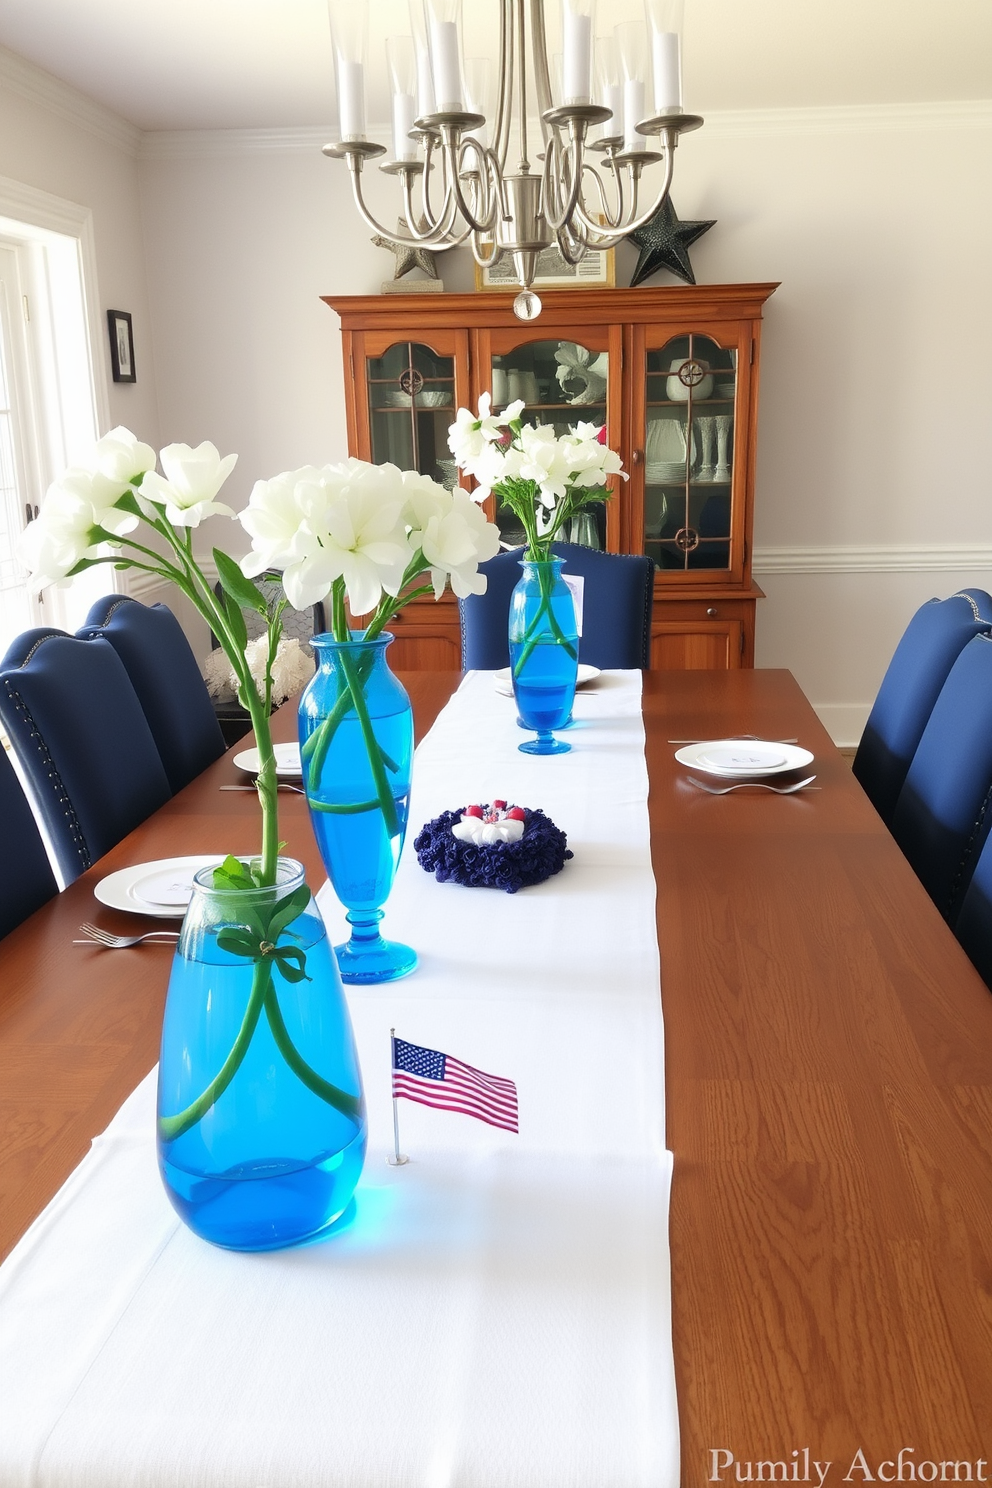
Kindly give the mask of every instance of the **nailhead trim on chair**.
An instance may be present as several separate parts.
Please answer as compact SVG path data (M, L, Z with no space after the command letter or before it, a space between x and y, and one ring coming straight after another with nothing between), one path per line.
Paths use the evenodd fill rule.
M62 810L81 865L81 871L89 868L93 861L74 808L45 742L26 703L9 679L4 679L5 691L12 704L29 729L31 740L37 752L43 768L54 785L58 802ZM44 637L33 647L22 665L26 663L48 637Z
M973 618L976 622L981 622L985 619L981 614L978 606L973 596L966 591L958 591L952 598L959 597L966 600L971 607Z

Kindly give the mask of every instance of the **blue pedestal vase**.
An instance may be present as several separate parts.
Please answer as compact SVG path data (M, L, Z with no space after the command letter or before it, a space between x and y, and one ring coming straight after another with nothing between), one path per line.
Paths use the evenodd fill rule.
M413 752L413 720L409 697L386 663L386 649L394 637L385 631L372 640L337 641L326 635L313 638L319 669L300 700L299 723L303 776L316 840L331 883L352 928L350 940L334 948L344 982L357 985L382 983L406 975L417 966L416 952L408 946L382 938L379 927L401 853L406 832Z
M278 1249L314 1238L330 1228L348 1206L363 1165L366 1146L364 1099L348 1010L323 923L307 889L301 864L280 858L274 888L216 889L212 867L198 873L173 964L164 1019L158 1089L158 1144L160 1168L169 1199L185 1223L202 1238L229 1249L247 1251Z
M520 744L520 751L539 755L567 752L572 746L554 737L553 730L563 728L571 718L578 664L578 639L572 596L561 575L562 561L554 557L540 561L522 560L523 574L512 593L509 616L509 645L512 681L521 725L536 732L537 738Z

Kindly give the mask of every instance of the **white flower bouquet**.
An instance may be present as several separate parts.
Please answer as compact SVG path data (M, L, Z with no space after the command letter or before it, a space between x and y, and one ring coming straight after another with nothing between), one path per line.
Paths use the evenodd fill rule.
M156 452L124 428L115 428L49 488L39 514L23 534L19 550L36 591L100 563L147 572L177 585L217 637L236 680L238 699L250 714L260 758L258 790L262 811L262 849L254 873L260 886L274 884L279 846L277 776L269 722L284 608L305 608L330 594L334 638L349 639L346 602L358 617L372 613L364 634L372 639L409 600L432 591L439 598L449 580L456 595L485 592L478 564L498 551L498 531L464 490L448 491L419 474L353 460L321 468L309 467L257 483L240 520L252 539L251 552L239 563L218 547L212 551L223 594L218 598L192 551L192 530L208 515L237 516L216 498L238 456L221 457L213 444L167 446L159 455L163 474L156 473ZM244 610L255 611L265 620L264 663L248 655ZM270 604L251 578L279 569L286 597Z
M473 497L483 501L492 491L520 520L527 538L527 560L548 561L552 544L566 523L586 506L609 499L608 476L619 475L626 480L620 457L605 444L605 428L581 421L566 433L557 436L552 426L522 424L523 402L512 402L501 415L492 414L489 394L481 395L478 416L461 407L449 430L448 445L459 467L479 483Z

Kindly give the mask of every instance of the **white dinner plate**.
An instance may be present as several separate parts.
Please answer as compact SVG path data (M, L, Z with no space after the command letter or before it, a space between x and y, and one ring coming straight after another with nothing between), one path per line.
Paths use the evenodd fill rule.
M274 744L276 771L278 777L299 778L302 774L299 743L295 742L287 742ZM233 764L242 770L256 775L260 767L260 758L257 748L252 747L234 755Z
M723 739L702 742L681 748L675 754L676 760L687 767L727 778L756 778L804 768L812 762L814 755L807 750L791 745L759 740Z
M98 901L111 908L154 917L181 918L191 897L194 874L202 868L223 862L225 855L215 854L173 858L134 865L110 874L97 883L93 892Z
M511 669L507 667L496 671L494 675L494 681L497 692L507 696L513 696ZM587 685L600 675L600 669L591 665L578 663L576 687L582 687Z

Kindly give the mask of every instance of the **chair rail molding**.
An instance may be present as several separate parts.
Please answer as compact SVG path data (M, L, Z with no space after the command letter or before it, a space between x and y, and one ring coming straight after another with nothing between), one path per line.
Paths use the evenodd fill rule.
M975 544L947 545L912 545L755 547L752 564L755 575L822 573L970 572L992 568L992 546Z

